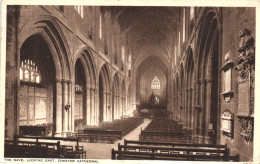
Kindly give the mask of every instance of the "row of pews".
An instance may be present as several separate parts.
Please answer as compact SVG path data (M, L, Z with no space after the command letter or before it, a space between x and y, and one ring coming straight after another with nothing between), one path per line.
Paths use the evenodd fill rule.
M111 156L112 160L120 160L171 160L192 161L239 161L239 155L233 156L229 156L229 150L227 145L200 144L179 143L157 142L142 141L124 140L124 145L118 144L118 150L114 150L113 147Z
M5 144L4 155L5 157L26 158L86 158L86 151L84 151L84 147L83 146L79 146L79 142L78 138L71 138L55 137L51 137L29 136L23 136L19 135L21 136L16 136L15 135L14 140L5 140ZM63 144L67 142L71 142L68 144Z
M143 130L141 130L141 132L139 136L139 140L141 141L145 141L164 142L173 142L190 143L194 143L194 138L193 140L191 131L182 129L182 125L179 125L176 121L168 119L153 119L147 127Z
M126 135L133 130L143 123L143 119L141 118L123 118L125 119L115 120L111 122L104 122L99 125L100 126L94 127L86 127L86 128L82 130L78 130L78 132L77 136L82 142L101 143L108 143L112 144L117 140L123 139L121 138Z

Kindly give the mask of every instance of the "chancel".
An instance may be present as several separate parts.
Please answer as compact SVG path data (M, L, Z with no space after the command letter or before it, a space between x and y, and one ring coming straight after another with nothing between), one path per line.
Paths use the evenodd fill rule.
M179 7L169 6L165 7L131 6L94 6L8 5L7 7L5 93L5 132L4 157L9 158L82 158L86 159L137 160L234 161L253 162L254 127L255 59L256 8L251 7Z

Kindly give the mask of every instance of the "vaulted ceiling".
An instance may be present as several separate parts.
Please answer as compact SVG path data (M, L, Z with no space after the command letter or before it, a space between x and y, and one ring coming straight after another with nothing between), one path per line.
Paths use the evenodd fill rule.
M173 47L175 40L177 37L177 27L180 22L180 8L176 7L136 7L131 6L127 7L105 7L105 9L110 11L113 20L118 20L120 26L122 31L126 34L128 44L128 48L131 48L133 62L137 63L144 59L143 58L151 55L154 56L162 56L167 61L170 57L173 52Z

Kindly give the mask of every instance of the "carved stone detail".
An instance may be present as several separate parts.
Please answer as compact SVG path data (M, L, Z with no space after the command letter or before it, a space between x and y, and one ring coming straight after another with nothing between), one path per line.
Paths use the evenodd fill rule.
M235 69L238 71L238 82L241 83L245 81L249 76L249 74L254 74L255 57L255 53L254 40L253 36L251 36L251 34L250 30L246 29L240 31L239 35L241 39L240 38L239 48L236 50L240 53L239 54L237 61L237 65Z
M251 141L252 143L253 139L253 132L254 126L253 128L254 123L252 122L254 122L253 118L241 118L239 119L240 125L240 136L247 142Z
M240 40L238 49L237 50L239 53L237 60L236 66L235 68L238 72L237 82L238 82L238 116L240 124L240 136L247 142L251 141L253 140L253 136L254 114L254 104L255 72L255 43L254 38L251 34L251 31L247 29L242 29L239 33ZM245 95L247 95L248 99L247 101L243 101ZM243 104L244 106L243 102L247 104L245 104L248 109L244 109Z
M238 72L238 79L237 77L238 84L243 83L248 80L249 80L250 94L250 115L253 115L254 113L254 96L255 74L255 52L254 39L252 35L251 36L251 31L247 29L244 29L239 32L239 34L240 40L238 49L237 50L239 53L237 60L237 65L235 68Z

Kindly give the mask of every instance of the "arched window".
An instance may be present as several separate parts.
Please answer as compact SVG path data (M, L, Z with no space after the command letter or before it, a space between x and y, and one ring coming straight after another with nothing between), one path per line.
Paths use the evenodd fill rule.
M99 21L99 38L102 39L102 16L100 14Z
M151 89L160 89L160 81L157 76L155 76L151 83Z
M76 5L78 6L74 6L74 8L83 19L84 14L83 16L84 13L83 10L83 6L81 5Z
M40 70L39 72L38 68L33 61L28 59L29 60L25 60L21 62L20 71L20 80L22 81L34 83L38 83L39 84L41 80L40 74Z

